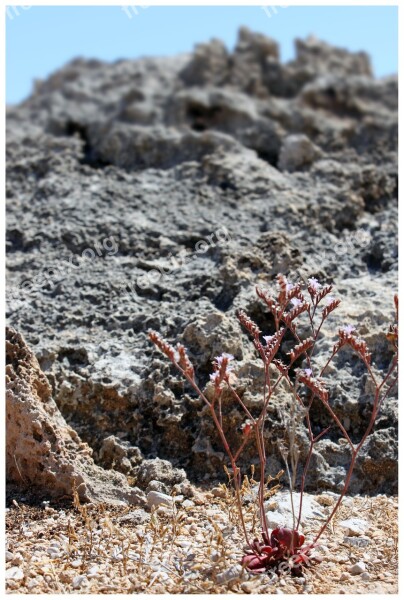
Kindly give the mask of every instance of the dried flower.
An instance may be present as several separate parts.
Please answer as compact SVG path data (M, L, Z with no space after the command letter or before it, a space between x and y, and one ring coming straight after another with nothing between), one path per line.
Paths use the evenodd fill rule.
M280 372L281 373L284 375L286 375L287 374L289 370L289 366L285 364L279 359L275 359L274 358L273 363Z
M287 288L289 284L289 283L286 277L282 274L278 274L277 276L277 280L280 290L278 296L278 302L281 306L285 303L287 296Z
M314 339L311 337L309 337L297 345L290 351L291 363L295 362L296 359L304 353L311 347L312 347L314 343Z
M231 354L223 352L220 356L215 357L215 360L218 366L220 367L222 364L225 359L228 362L234 360L234 356ZM226 367L229 369L230 369L234 368L231 366Z
M178 356L173 346L172 346L162 338L157 332L153 331L149 331L148 335L150 339L169 359L173 362L177 362L177 358Z
M243 310L239 310L237 314L237 316L240 322L250 334L254 337L258 339L259 336L261 332L259 328L255 322L249 317L248 316Z
M347 325L340 329L339 333L341 337L344 337L349 336L355 331L356 331L355 327L350 324Z
M282 319L289 327L292 323L298 316L304 312L309 310L309 304L306 302L300 302L300 303L293 308L293 309L288 312L284 312L282 315Z
M315 301L317 305L326 295L327 295L332 291L333 287L330 285L326 286L323 286L317 293L315 297Z
M298 307L302 305L303 303L301 299L294 297L295 298L291 298L290 302L294 307Z
M326 319L329 315L332 312L340 305L341 301L332 297L328 297L327 304L325 308L323 309L322 314L323 319Z
M328 392L324 386L324 383L320 380L313 377L311 373L309 375L305 370L301 370L298 376L298 381L304 384L316 395L322 400L327 403L328 399ZM309 368L308 371L312 371Z
M276 304L276 300L272 297L268 291L258 287L256 287L256 292L259 298L263 300L267 305L269 307L272 312L274 308Z
M282 328L272 336L265 336L268 338L267 345L264 349L266 360L269 365L274 358L280 346L283 337L285 332L285 328Z
M188 375L193 379L194 375L194 368L187 354L184 346L178 343L177 346L178 357L177 361L179 365L184 371Z
M220 356L215 357L213 363L215 368L214 373L210 374L210 379L214 382L216 387L219 387L223 381L228 381L230 375L234 368L234 366L229 364L235 357L231 354L223 352Z
M321 284L319 282L317 278L311 277L308 279L308 283L310 287L314 292L318 292L321 288Z

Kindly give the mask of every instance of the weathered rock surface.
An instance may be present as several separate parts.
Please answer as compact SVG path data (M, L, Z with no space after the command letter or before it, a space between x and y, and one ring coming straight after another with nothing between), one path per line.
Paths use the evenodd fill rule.
M8 233L8 320L27 339L52 387L53 396L65 420L92 449L95 462L135 478L143 458L169 460L174 468L184 468L191 481L223 475L223 451L202 404L172 370L165 359L152 349L146 331L155 328L172 341L181 340L188 346L202 386L208 381L213 357L224 350L237 358L238 389L253 410L259 400L262 369L246 336L240 332L234 313L240 306L251 312L266 333L271 323L254 296L255 284L271 286L280 270L292 281L312 275L335 286L335 295L344 300L329 326L352 322L371 348L377 370L383 374L392 356L384 334L392 317L392 302L397 282L397 78L373 79L369 58L363 53L348 53L312 38L298 41L296 59L282 65L276 42L243 28L233 54L218 40L198 46L193 54L161 59L122 60L112 64L78 58L40 83L23 104L8 108L7 159ZM397 491L397 403L393 390L358 461L351 492L388 493ZM370 413L371 391L362 367L348 355L329 370L330 397L353 439L359 439ZM349 456L335 428L318 443L307 483L313 489L340 490ZM266 431L270 473L275 474L285 465L278 449L288 427L289 398L283 390L270 406ZM242 415L229 397L222 407L231 442L240 443ZM318 344L320 362L334 342L333 331L327 328ZM303 423L296 433L301 460L309 449ZM324 426L321 410L314 415L316 432ZM256 458L247 451L246 466Z
M175 485L184 482L186 479L186 474L184 470L173 468L170 461L157 459L144 460L137 473L137 483L143 487L147 487L152 481L160 482L171 488Z
M267 510L266 515L268 527L272 529L283 527L293 528L296 523L298 517L300 505L300 494L294 492L293 496L294 514L292 510L290 494L289 490L284 490L274 495L270 501L266 502L265 506ZM300 523L303 531L305 527L308 523L312 524L314 519L325 520L325 515L320 504L313 498L307 495L303 497L301 517Z
M58 497L66 495L73 497L74 487L82 501L145 504L145 495L138 489L130 488L123 475L110 470L106 471L93 463L91 447L82 442L77 434L65 421L52 398L51 388L34 355L27 346L22 336L11 328L7 328L6 351L6 382L7 386L6 401L6 444L7 478L10 482L20 483L25 487L36 488L43 494Z

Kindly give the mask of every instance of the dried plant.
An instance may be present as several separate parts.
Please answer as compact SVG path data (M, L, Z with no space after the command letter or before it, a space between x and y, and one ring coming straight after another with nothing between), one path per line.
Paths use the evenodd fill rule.
M397 384L398 342L398 298L394 297L396 322L390 328L386 336L393 346L394 354L387 373L381 379L372 365L370 352L365 342L359 338L354 327L349 325L339 329L337 340L325 365L316 368L313 358L320 332L325 322L341 301L331 296L332 285L322 285L314 278L308 279L305 289L302 284L290 284L284 275L277 275L278 291L274 297L268 291L257 288L257 294L272 314L274 329L272 335L263 335L257 324L243 311L238 312L237 317L244 329L248 332L264 366L264 380L261 411L257 418L253 416L234 387L234 357L226 352L213 360L213 372L210 376L215 392L208 398L196 381L194 368L183 345L171 346L154 331L149 333L150 339L172 362L207 406L229 460L240 522L248 548L241 563L251 571L260 572L275 568L286 561L291 565L291 572L296 573L312 559L311 552L335 515L349 487L357 457L373 427L383 401ZM292 502L293 528L278 528L269 533L264 505L267 463L264 434L269 401L277 391L281 382L285 382L292 395L294 407L299 407L305 421L309 440L309 450L302 470L299 507L296 515ZM344 486L334 507L312 541L305 545L304 536L299 533L301 522L305 485L315 444L333 428L338 428L349 445L351 459L346 475ZM373 406L369 421L361 440L355 444L343 425L334 408L327 385L326 377L328 367L342 349L349 346L361 360L373 386ZM254 442L259 459L260 475L257 496L262 539L251 539L247 529L243 511L241 470L237 463L248 442ZM230 392L236 403L240 406L246 417L241 444L236 448L232 448L225 434L222 411L222 395L225 390ZM286 463L291 492L296 481L298 453L295 446L296 440L294 428L289 434L289 449L280 448ZM316 435L313 431L312 408L316 397L328 416L329 425ZM296 342L289 354L288 365L279 358L281 347L287 332ZM300 320L304 315L307 320L312 335L303 338L299 331Z

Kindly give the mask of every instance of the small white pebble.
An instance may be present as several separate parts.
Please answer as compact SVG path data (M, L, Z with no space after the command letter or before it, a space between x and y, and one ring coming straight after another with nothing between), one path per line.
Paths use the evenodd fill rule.
M340 527L345 530L347 536L361 536L367 533L369 527L369 523L366 520L354 517L341 521L339 524Z
M216 580L219 585L223 584L227 584L234 581L244 578L246 573L243 569L241 565L237 564L227 569L222 573L218 574Z
M365 581L370 581L371 577L369 573L367 572L365 572L361 574L361 579Z
M359 561L353 565L348 569L350 573L354 575L358 575L363 573L365 572L367 568L365 563L363 561Z
M88 568L87 574L89 577L93 577L97 575L99 570L99 569L98 565L93 565L89 570Z
M82 563L81 559L77 559L72 562L71 561L71 566L75 568L78 567L79 567L83 564Z
M5 573L5 578L7 579L16 580L20 580L24 578L24 574L22 570L18 567L10 567L12 568L7 569Z
M8 551L6 551L6 562L8 562L12 560L13 560L14 556L14 554Z
M77 575L79 576L74 577L72 584L73 589L79 589L84 583L84 586L87 582L87 578L86 577L82 575Z
M147 503L150 509L151 507L163 505L171 506L173 505L173 501L172 497L157 491L150 491L147 495Z

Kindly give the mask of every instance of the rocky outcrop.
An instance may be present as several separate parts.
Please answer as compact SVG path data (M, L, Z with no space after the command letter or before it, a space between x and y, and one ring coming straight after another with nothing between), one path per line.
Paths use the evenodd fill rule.
M81 500L114 503L144 504L145 498L141 491L134 488L130 488L123 475L110 470L106 471L94 464L90 447L81 441L78 435L65 421L52 398L51 388L36 359L21 335L11 328L7 328L6 339L6 450L7 480L39 491L41 495L48 495L52 497L72 496L75 488Z
M188 346L202 387L208 383L214 356L224 350L235 354L241 392L252 407L259 401L262 370L247 337L241 333L234 313L241 307L250 312L265 333L271 331L271 319L255 298L256 283L272 288L276 274L283 271L291 281L310 276L334 285L336 296L344 300L319 341L319 362L333 345L338 325L352 323L370 345L378 374L383 374L392 356L384 334L392 318L397 279L397 78L374 79L368 55L335 48L313 38L296 41L296 59L282 64L276 41L243 28L232 53L218 39L198 46L193 53L176 57L118 61L112 64L78 58L38 84L24 103L8 108L7 158L8 248L8 321L25 336L50 384L54 400L67 423L91 447L96 465L115 469L135 481L143 460L168 460L174 469L184 469L192 481L223 476L223 451L201 403L150 344L146 331L156 328L171 341L181 341ZM350 491L372 493L397 490L397 399L393 390L385 404L356 470ZM357 440L369 415L371 396L363 369L349 356L332 370L331 400L345 416L348 431ZM339 489L349 457L334 428L319 443L308 484L311 489ZM278 449L288 423L289 399L282 393L270 407L267 428L267 449L273 476L285 465ZM224 417L234 444L239 442L242 415L229 398L224 404ZM309 445L303 424L297 432L302 461ZM144 483L163 494L167 483ZM315 424L320 432L324 419L318 411ZM247 452L245 468L256 458Z

